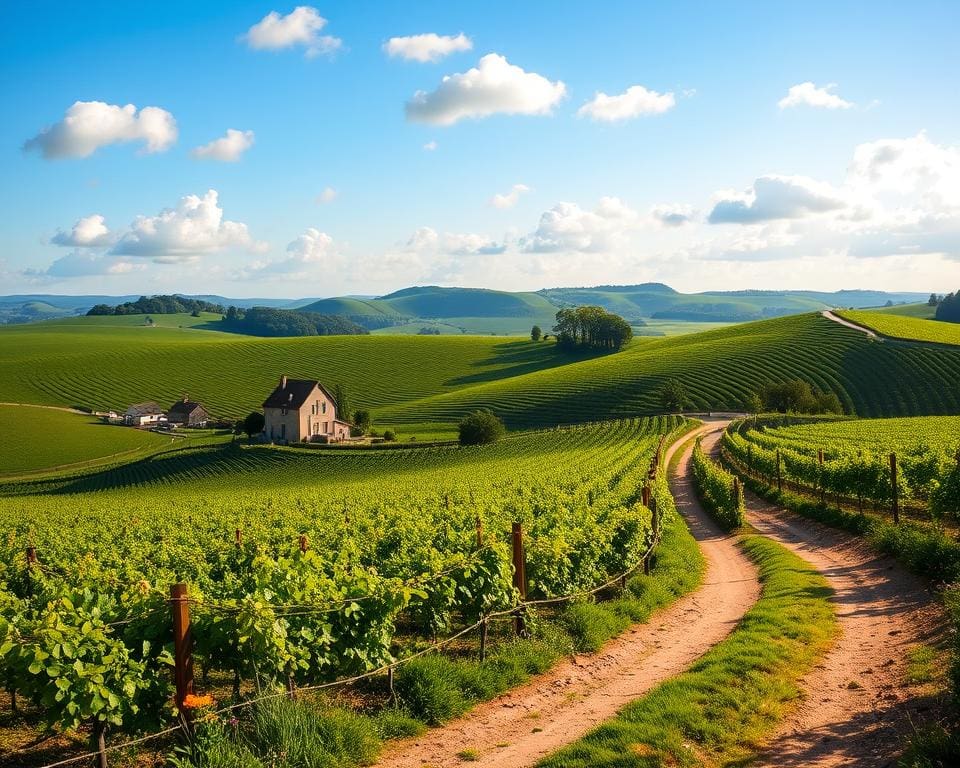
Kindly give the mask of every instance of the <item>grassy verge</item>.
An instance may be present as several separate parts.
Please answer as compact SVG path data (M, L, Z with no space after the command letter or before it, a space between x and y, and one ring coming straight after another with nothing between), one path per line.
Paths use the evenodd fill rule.
M627 706L620 714L575 743L540 762L543 768L712 765L745 759L752 755L799 694L799 681L831 644L837 627L829 599L831 591L822 576L782 546L764 537L752 535L743 538L743 548L758 567L762 588L761 597L728 638L713 648L685 673L658 686L651 693Z

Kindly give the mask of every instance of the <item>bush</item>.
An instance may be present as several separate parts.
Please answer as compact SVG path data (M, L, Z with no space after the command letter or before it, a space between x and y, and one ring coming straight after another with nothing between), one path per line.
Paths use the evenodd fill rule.
M264 431L265 422L265 418L263 414L259 412L251 412L243 421L243 431L251 438L255 435L259 434Z
M416 718L431 725L441 724L463 713L469 707L460 689L460 678L455 663L440 655L429 655L409 662L398 670L395 682L395 693L400 704Z
M389 442L396 441L396 436L393 430L388 429L383 432L383 440Z
M505 428L502 421L490 410L477 410L465 417L459 424L459 441L461 445L476 445L493 443L502 437L505 432Z

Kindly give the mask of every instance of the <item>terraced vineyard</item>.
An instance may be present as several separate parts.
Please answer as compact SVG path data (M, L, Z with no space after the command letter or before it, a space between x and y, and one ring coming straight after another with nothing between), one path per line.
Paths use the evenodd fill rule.
M881 335L896 339L956 345L960 345L960 324L875 311L854 311L850 310L836 313L846 319L863 326L867 327Z
M603 418L619 418L660 411L658 390L668 378L679 377L690 391L692 410L741 408L744 399L766 382L800 377L823 390L836 391L847 411L864 416L953 413L960 409L960 351L919 345L872 343L861 334L813 314L745 324L681 337L636 340L619 353L579 358L556 353L553 344L479 337L339 337L288 339L257 339L183 329L70 326L0 329L0 399L55 404L118 407L146 399L169 402L186 392L205 403L216 415L240 416L257 407L280 373L347 385L355 406L371 408L379 424L453 423L474 407L490 407L514 427L538 427Z
M100 678L97 696L109 701L115 725L125 725L137 705L149 722L161 719L168 686L168 670L162 646L150 641L171 634L165 587L181 579L190 582L198 657L206 668L314 683L376 667L394 658L397 627L428 636L515 602L508 544L512 522L521 520L527 532L527 577L532 596L564 595L593 587L640 561L651 539L651 512L639 502L652 455L663 436L684 425L678 417L657 417L530 434L485 447L414 450L410 452L332 454L259 449L218 451L213 462L197 465L193 451L169 460L177 467L162 477L141 475L136 486L80 493L76 486L59 486L9 487L0 502L0 585L0 648L4 648L7 684L28 700L50 702L66 682L80 697L92 664ZM77 725L80 716L58 697L49 714L56 723ZM662 474L654 487L665 517L672 507ZM24 550L34 546L39 564L25 567ZM76 663L59 662L66 646Z

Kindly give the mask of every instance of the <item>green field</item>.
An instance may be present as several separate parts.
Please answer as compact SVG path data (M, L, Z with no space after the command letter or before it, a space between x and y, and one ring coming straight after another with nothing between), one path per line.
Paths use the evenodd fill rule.
M960 345L960 323L951 323L913 316L867 311L844 311L837 313L846 319L869 328L883 336L898 339L956 345Z
M737 325L685 336L635 339L622 352L581 357L558 354L552 342L468 336L415 337L361 336L264 339L175 328L114 327L88 323L38 324L0 329L0 400L106 409L151 399L166 405L186 393L205 404L214 416L241 416L258 407L282 373L347 386L354 406L371 408L377 424L455 423L467 411L480 406L493 408L514 429L660 412L658 390L669 377L680 378L690 392L692 410L739 409L745 397L766 382L801 377L823 390L836 392L847 411L864 416L940 414L960 412L960 350L903 344L876 343L815 313Z
M874 313L886 314L918 318L923 319L933 319L934 317L936 308L925 302L918 303L876 308L862 311L867 311Z
M0 432L3 436L0 446L0 477L91 463L112 457L130 459L168 444L172 438L127 427L108 425L96 417L47 408L0 404Z

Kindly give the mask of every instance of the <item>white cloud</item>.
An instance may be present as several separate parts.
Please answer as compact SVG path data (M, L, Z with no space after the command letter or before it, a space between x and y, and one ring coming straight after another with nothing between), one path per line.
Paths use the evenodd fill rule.
M338 196L337 190L327 185L316 198L316 202L321 205L333 202Z
M384 51L390 56L421 62L435 62L451 53L471 50L473 46L471 39L461 32L455 36L442 36L435 33L429 33L410 36L390 38L383 46Z
M808 106L816 108L835 109L847 109L853 107L853 103L845 100L831 92L836 88L836 84L828 84L822 87L818 87L813 83L808 81L790 87L787 95L778 102L778 108L783 109L800 106Z
M285 258L265 261L256 261L239 271L235 276L239 279L262 278L271 278L293 280L330 277L343 267L342 249L332 236L315 228L311 227L287 245Z
M142 152L151 153L167 150L176 140L178 134L176 122L171 113L158 107L148 106L138 111L132 103L121 107L98 101L87 102L77 101L66 112L62 120L44 129L24 145L25 150L38 150L47 159L88 157L100 147L123 142L142 141L145 145Z
M650 214L654 220L664 227L680 227L691 222L694 215L693 209L689 206L677 204L660 204L652 208Z
M616 197L603 197L594 211L585 210L575 203L561 202L542 214L537 230L521 240L522 251L532 253L579 252L584 253L611 251L622 244L628 232L636 227L639 219L639 215Z
M217 191L211 189L203 196L189 195L182 198L175 208L165 209L155 216L138 216L127 231L123 233L111 251L112 254L150 258L159 263L174 263L193 260L200 255L219 251L232 246L256 249L262 246L253 242L249 234L246 224L223 219L223 211L219 204Z
M729 223L747 224L778 219L796 219L812 214L834 211L845 207L847 203L840 192L828 185L806 177L768 175L757 178L751 189L741 195L733 193L721 193L721 198L714 206L709 216L710 224Z
M53 261L47 269L43 270L28 269L24 271L24 275L42 282L48 282L53 279L76 278L90 276L106 276L127 274L142 269L143 265L135 264L127 260L109 255L99 255L79 250L75 250Z
M482 118L497 114L516 114L539 115L549 114L566 93L565 84L559 81L553 82L536 73L528 72L510 63L502 56L492 53L481 58L478 66L465 72L444 77L437 89L431 92L418 91L406 105L406 119L416 122L447 126L467 118Z
M429 227L419 227L408 240L404 249L407 253L428 254L437 254L459 256L490 255L503 253L506 249L505 243L498 243L488 237L473 233L445 233L441 234Z
M424 151L435 151L438 147L438 143L434 140L426 142L423 146Z
M500 209L504 209L512 207L517 203L521 194L529 191L529 187L523 184L514 184L511 188L509 192L501 194L496 194L491 198L490 202L492 206Z
M581 117L588 117L595 121L616 122L646 115L662 114L675 106L675 98L672 92L662 94L639 85L633 85L621 94L611 96L598 91L592 100L588 101L579 108L577 115Z
M68 233L60 229L51 239L50 243L61 246L72 247L92 248L109 246L113 242L114 238L105 223L105 218L97 213L93 215L79 219Z
M205 145L197 147L191 153L195 159L208 159L223 162L235 162L239 160L242 154L254 145L254 132L250 130L242 131L230 128L223 137L214 140Z
M339 38L319 34L328 23L315 8L308 6L298 6L290 13L284 16L275 11L271 11L259 22L251 27L243 37L251 49L262 50L278 50L298 46L304 47L307 56L312 57L323 54L332 54L342 47L342 42Z

